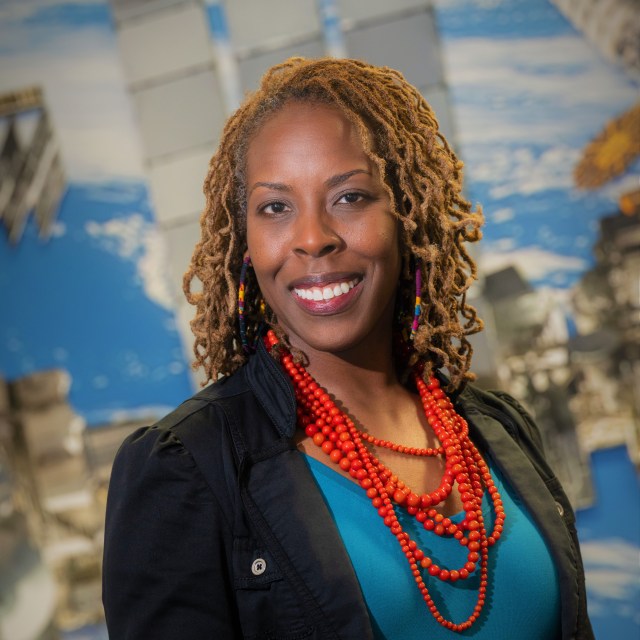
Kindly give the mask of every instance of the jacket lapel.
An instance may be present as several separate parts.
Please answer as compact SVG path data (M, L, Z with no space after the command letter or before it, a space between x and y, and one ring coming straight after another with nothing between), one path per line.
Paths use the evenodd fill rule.
M561 610L563 637L569 638L573 636L578 610L578 600L576 560L576 553L570 536L559 512L558 504L550 492L554 487L548 486L539 474L535 472L526 455L497 419L482 412L475 403L463 402L465 413L469 419L472 439L481 451L488 452L492 460L501 471L506 481L521 498L534 520L547 544L554 559L562 597ZM552 481L557 485L557 480L553 477Z
M245 511L263 537L280 568L296 589L316 627L324 632L321 637L334 638L342 637L368 640L373 638L369 617L359 583L332 516L302 454L296 449L292 439L296 428L296 409L295 398L290 381L260 343L258 351L245 368L248 384L273 425L270 438L265 436L267 428L253 429L245 424L243 429L247 453L240 470L240 490Z
M290 573L290 578L317 626L323 628L328 637L373 638L366 608L358 581L332 517L302 455L296 450L288 449L274 456L256 462L249 467L246 488L240 489L247 514L268 538L265 542L285 573Z

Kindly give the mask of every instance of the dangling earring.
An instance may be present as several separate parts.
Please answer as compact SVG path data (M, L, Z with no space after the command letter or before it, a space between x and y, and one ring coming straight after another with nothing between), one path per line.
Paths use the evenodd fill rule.
M413 340L417 332L421 311L422 276L421 271L422 264L421 260L416 258L415 261L415 303L413 319L411 329L410 340Z
M240 338L243 350L245 354L249 355L254 352L260 335L263 323L261 320L255 333L252 344L249 343L247 332L245 310L246 282L247 269L252 266L251 259L248 255L243 261L240 274L238 292L238 314ZM264 318L266 310L265 301L260 299L260 318Z

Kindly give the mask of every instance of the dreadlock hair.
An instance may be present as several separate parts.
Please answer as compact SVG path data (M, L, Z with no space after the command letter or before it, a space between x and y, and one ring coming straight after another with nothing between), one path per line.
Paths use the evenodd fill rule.
M226 123L218 149L211 160L204 186L206 204L200 220L201 234L182 284L188 302L196 306L196 314L190 325L195 336L194 367L203 366L208 381L233 372L249 357L243 352L236 319L238 279L246 246L246 202L245 155L253 137L267 119L293 100L327 104L337 108L355 125L365 152L377 168L390 199L392 211L400 223L402 267L395 309L410 324L415 302L415 286L411 267L420 263L422 270L422 307L420 324L412 344L413 353L407 366L422 358L425 378L438 368L446 368L450 379L449 390L459 389L475 377L469 370L473 350L466 337L483 329L475 309L466 302L467 290L476 277L476 266L464 245L481 238L482 213L478 207L475 211L461 193L462 165L441 133L432 109L416 89L406 81L400 72L355 60L291 58L265 72L258 90L249 96ZM250 293L245 301L246 324L256 327L259 320L260 293L251 269L247 284ZM285 348L292 348L273 314L267 311L266 323L272 326ZM201 282L201 291L191 290L195 279Z

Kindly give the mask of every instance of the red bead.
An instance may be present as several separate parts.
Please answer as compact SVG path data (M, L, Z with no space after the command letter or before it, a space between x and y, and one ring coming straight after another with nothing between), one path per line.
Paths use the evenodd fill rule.
M407 497L405 493L399 489L394 492L393 497L394 501L398 503L398 504L402 504L406 501L406 497Z
M327 454L330 454L333 450L335 446L331 440L327 440L322 443L321 447L323 451Z
M357 480L400 545L420 593L433 617L445 628L458 632L468 629L477 620L485 603L488 581L488 550L500 539L505 519L503 502L484 460L469 437L468 423L459 415L433 375L426 384L422 379L425 363L417 363L414 378L426 419L440 443L437 447L418 448L375 438L358 430L351 419L338 408L328 392L317 383L301 365L295 364L290 354L281 348L280 357L283 368L292 380L298 404L296 412L298 425L333 461ZM402 455L421 456L439 456L444 458L445 468L439 485L428 494L419 495L412 491L368 450L368 444L389 449ZM430 595L419 568L426 569L431 576L454 582L467 579L478 567L479 561L480 583L476 605L467 619L459 623L444 619ZM439 535L449 534L462 546L467 548L467 561L461 569L440 568L432 562L402 528L394 510L394 504L404 509L427 529ZM465 513L464 519L456 525L433 508L446 500L455 484ZM494 514L493 532L487 534L481 509L481 499L486 493L493 505ZM268 350L279 342L271 329L264 338Z
M410 507L418 507L420 504L420 498L417 494L413 493L410 493L410 494L406 496L406 504Z

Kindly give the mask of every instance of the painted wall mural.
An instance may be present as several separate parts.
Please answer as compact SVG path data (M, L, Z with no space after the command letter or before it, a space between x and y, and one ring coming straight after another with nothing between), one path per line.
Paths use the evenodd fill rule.
M0 371L0 637L15 640L60 637L57 630L84 629L89 637L105 637L100 596L100 562L105 490L113 451L136 421L151 421L185 399L193 390L185 354L176 329L173 294L167 283L165 248L155 222L143 169L137 131L122 76L110 11L107 2L77 1L0 1ZM95 428L109 423L110 431Z
M174 294L166 276L166 249L150 201L139 137L117 50L112 11L107 0L0 0L0 376L7 384L0 384L0 521L15 534L6 557L0 557L0 596L0 630L0 635L16 639L15 629L25 624L63 627L68 638L105 638L99 608L99 548L100 516L113 448L135 424L165 413L194 390L176 326ZM453 99L457 147L465 161L468 195L483 205L487 219L482 254L482 292L495 348L491 365L498 383L528 403L544 430L552 459L576 506L588 577L589 606L599 640L635 637L640 630L640 567L640 489L638 485L640 393L640 240L638 132L640 87L632 15L623 31L624 47L601 47L606 16L592 12L596 2L557 0L434 0L449 87ZM229 103L235 103L241 85L222 0L207 0L211 36ZM10 506L17 465L24 469L37 453L42 473L22 482L20 510ZM318 1L319 11L338 37L341 2ZM63 608L54 613L54 577L46 566L63 567ZM1 452L18 424L24 438L11 465ZM41 616L33 616L32 600L17 597L27 589L41 594ZM633 0L607 0L608 16L627 11ZM46 526L48 544L40 547L27 533ZM606 56L618 48L625 51L623 63ZM37 518L31 521L23 514L30 499ZM44 422L50 426L43 441L35 437ZM24 573L4 569L27 566Z
M12 247L4 239L0 244L0 299L4 300L0 323L0 362L3 376L10 379L43 369L60 367L68 369L73 381L69 399L90 425L113 421L129 410L157 413L182 400L191 390L184 354L175 329L172 292L167 285L165 248L156 227L147 191L136 127L121 74L110 11L106 2L38 2L0 2L0 94L7 95L31 86L40 87L67 176L66 189L47 243L40 242L33 218L27 221L21 241ZM0 119L0 140L4 140L12 130L28 144L30 122L10 124L7 117Z
M527 0L441 0L437 5L457 123L459 148L466 164L466 184L472 200L483 204L487 220L480 262L497 347L495 353L499 384L515 394L533 410L546 438L549 455L575 505L579 506L578 522L586 564L590 610L598 638L632 637L638 634L640 516L637 466L640 462L640 364L638 350L640 331L640 164L638 160L640 76L631 47L624 47L624 63L604 56L597 37L611 43L607 29L621 23L594 10L596 3L557 2L567 10L567 17L550 3ZM584 18L591 10L593 14L588 38L567 18L577 12ZM625 514L626 526L613 531L605 523L614 513ZM605 2L612 18L618 6L628 13L628 2ZM625 32L640 28L639 14Z

